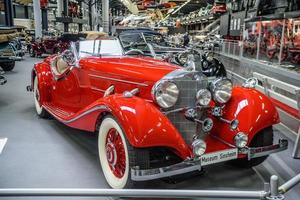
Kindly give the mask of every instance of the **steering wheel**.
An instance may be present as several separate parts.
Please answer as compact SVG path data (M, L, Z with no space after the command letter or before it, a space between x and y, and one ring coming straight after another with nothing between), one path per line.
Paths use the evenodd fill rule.
M144 52L138 49L132 49L128 51L124 54L127 55L144 55Z

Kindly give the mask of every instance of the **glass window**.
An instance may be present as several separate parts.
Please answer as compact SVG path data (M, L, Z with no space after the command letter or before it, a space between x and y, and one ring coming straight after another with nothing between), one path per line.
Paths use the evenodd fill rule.
M79 44L79 58L87 57L92 56L122 56L123 54L123 50L121 45L119 41L117 40L90 40L86 41L81 41Z
M25 10L24 6L14 5L15 9L15 18L20 18L24 19L25 17Z

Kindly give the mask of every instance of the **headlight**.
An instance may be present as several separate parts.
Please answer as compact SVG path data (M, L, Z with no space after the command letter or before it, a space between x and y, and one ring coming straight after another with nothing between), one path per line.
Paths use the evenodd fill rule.
M207 147L206 143L202 140L201 139L197 139L193 141L192 146L194 155L199 156L203 155L205 152Z
M178 99L179 93L179 91L175 83L173 83L169 81L163 80L165 81L161 81L155 84L152 90L152 94L155 101L160 107L165 108L169 108L173 106L174 106Z
M238 148L242 148L246 147L246 146L248 142L248 137L245 133L241 132L239 132L239 134L238 132L234 138L235 142L235 143Z
M212 83L211 87L211 91L213 95L214 100L218 102L223 104L229 101L232 95L232 89L233 85L231 81L228 79L227 79L222 78L218 79L213 82Z
M198 91L196 95L196 97L197 103L203 106L207 106L210 103L211 99L211 92L209 90L205 89L202 89Z

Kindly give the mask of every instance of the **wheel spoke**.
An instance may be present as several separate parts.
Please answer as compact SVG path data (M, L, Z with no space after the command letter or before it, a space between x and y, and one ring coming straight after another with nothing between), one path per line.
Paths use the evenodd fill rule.
M113 173L116 177L121 178L124 176L126 168L126 159L124 145L121 136L116 129L112 128L108 132L106 140L106 149L107 159L109 166Z

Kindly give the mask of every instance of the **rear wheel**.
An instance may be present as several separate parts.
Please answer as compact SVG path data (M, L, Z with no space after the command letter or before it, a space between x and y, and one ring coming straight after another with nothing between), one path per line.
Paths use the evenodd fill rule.
M40 102L41 97L40 94L39 89L38 80L37 76L35 76L34 81L34 87L33 92L34 96L34 100L36 111L39 117L44 118L48 118L50 116L48 112L43 108Z
M100 162L103 172L107 182L112 188L117 189L128 188L132 187L134 182L131 179L131 174L130 169L135 166L138 166L140 161L138 161L137 152L138 150L132 147L127 140L123 130L122 130L121 126L113 116L107 115L103 120L101 124L99 129L98 142L98 147Z
M15 61L13 61L9 62L1 63L1 66L4 71L12 71L14 69L15 65Z
M257 134L252 140L249 146L250 147L259 147L268 146L273 144L273 131L272 127L267 127L269 128L264 129ZM248 160L248 158L244 158L236 160L231 161L232 164L239 167L245 168L249 168L260 164L266 160L268 156L262 156L264 157L253 158L255 159Z

